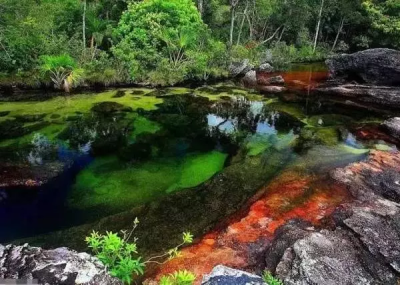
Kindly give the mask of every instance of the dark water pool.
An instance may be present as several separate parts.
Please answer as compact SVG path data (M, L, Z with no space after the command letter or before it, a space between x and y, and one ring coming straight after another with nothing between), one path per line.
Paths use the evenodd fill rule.
M137 233L145 250L155 251L168 246L186 229L199 236L245 206L248 199L283 169L292 168L296 171L326 175L332 168L365 158L371 149L391 150L397 147L376 126L384 119L376 114L350 107L339 100L328 100L310 95L310 88L326 77L326 71L311 72L308 68L284 74L289 91L279 95L264 95L255 90L247 89L227 83L193 89L185 88L111 90L97 94L86 94L57 97L41 101L0 102L0 243L25 240L43 246L70 246L77 249L84 249L83 237L93 229L118 231L130 227L134 218L139 217L141 224Z

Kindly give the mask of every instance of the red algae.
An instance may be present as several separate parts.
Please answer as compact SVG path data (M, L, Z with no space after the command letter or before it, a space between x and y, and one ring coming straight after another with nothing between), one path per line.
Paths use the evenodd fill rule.
M291 90L306 91L314 88L318 86L322 82L327 80L329 75L328 71L315 71L309 70L311 71L292 71L276 73L265 73L261 72L257 74L257 78L258 82L263 83L261 82L266 82L268 78L276 76L281 75L285 81L285 85Z
M207 235L198 243L182 250L181 256L160 266L153 278L158 280L162 275L185 269L195 273L198 277L208 273L217 265L221 264L235 268L251 268L253 264L251 260L251 245L257 243L262 249L273 237L276 229L292 219L297 218L305 220L317 226L334 211L338 205L350 199L349 195L344 185L334 183L330 180L316 176L292 171L285 171L257 194L257 200L252 203L246 212L242 212L240 216L236 215L227 222L225 227L220 227ZM200 280L195 284L200 284Z

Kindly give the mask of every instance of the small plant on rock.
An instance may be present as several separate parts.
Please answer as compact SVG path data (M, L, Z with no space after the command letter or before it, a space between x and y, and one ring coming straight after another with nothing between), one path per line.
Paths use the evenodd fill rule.
M283 285L283 282L280 280L274 277L269 271L265 270L262 275L262 279L265 280L263 281L269 285Z
M171 274L164 276L160 279L160 285L192 285L197 277L193 274L194 273L184 270L180 271L177 271Z
M193 242L193 237L191 233L187 232L183 233L182 242L181 244L162 255L152 257L144 261L137 251L137 238L132 236L140 221L136 218L134 221L134 225L130 231L121 231L122 237L117 234L112 232L108 232L104 235L94 231L85 240L88 246L103 264L108 267L111 275L118 278L124 282L124 283L131 284L133 274L139 275L143 275L146 265L150 263L154 263L161 264L166 261L161 259L171 259L181 255L179 250L184 244L189 244ZM191 275L181 272L175 276L181 280L189 280ZM191 283L171 283L185 285Z

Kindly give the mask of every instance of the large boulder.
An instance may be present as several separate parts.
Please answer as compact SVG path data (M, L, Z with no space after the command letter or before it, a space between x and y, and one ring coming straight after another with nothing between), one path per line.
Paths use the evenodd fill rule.
M382 125L389 133L389 134L398 139L400 139L400 117L396 117L386 120L385 123L384 121Z
M348 80L354 80L360 83L366 83L380 85L400 85L400 51L389 49L371 49L351 54L345 54L336 56L329 59L326 62L329 68L331 76L334 78L342 78Z
M255 70L249 70L245 75L242 80L244 84L246 84L248 86L252 86L257 84L257 75Z
M80 253L63 248L59 248L52 250L46 250L35 247L31 247L26 244L22 246L7 245L7 246L0 245L0 279L26 279L30 280L34 279L38 280L40 284L52 284L73 285L77 284L86 285L122 285L122 282L108 274L106 268L98 259L93 257L86 253Z
M262 278L256 275L248 273L244 271L234 269L221 265L219 265L214 268L210 274L203 277L202 285L233 285L231 284L240 285L266 285Z

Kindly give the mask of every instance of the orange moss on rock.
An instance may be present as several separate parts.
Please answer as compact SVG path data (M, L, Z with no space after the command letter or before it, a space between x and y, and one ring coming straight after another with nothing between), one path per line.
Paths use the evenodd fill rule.
M209 273L216 265L221 264L236 268L251 268L251 245L256 243L261 248L266 245L273 238L275 230L291 219L298 218L308 221L315 225L319 225L323 219L331 214L337 206L350 198L345 186L334 183L330 180L315 176L292 171L288 171L283 173L256 195L257 199L240 217L236 216L231 219L226 227L218 229L208 234L198 243L182 250L182 256L168 262L160 267L155 275L155 280L159 279L162 275L185 269L191 271L199 276ZM198 285L201 280L197 280Z

